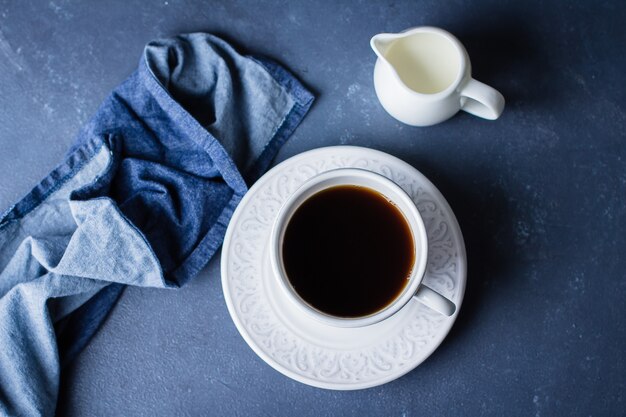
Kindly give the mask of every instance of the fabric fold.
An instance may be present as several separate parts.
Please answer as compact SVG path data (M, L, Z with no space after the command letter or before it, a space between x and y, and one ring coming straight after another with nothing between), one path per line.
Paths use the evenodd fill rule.
M314 98L289 72L271 61L242 56L224 41L207 33L194 33L148 43L136 71L107 98L91 121L81 130L65 161L19 202L0 217L0 357L0 415L54 415L61 365L69 362L88 342L126 285L174 288L184 284L201 270L220 247L230 217L251 183L268 167L278 150L309 110Z

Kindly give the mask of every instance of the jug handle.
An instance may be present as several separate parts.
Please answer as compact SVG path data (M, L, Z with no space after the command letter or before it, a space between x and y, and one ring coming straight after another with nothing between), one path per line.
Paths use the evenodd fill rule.
M501 93L495 89L477 80L470 78L469 82L465 85L461 91L461 109L469 113L485 119L494 120L500 116L504 108L505 100Z

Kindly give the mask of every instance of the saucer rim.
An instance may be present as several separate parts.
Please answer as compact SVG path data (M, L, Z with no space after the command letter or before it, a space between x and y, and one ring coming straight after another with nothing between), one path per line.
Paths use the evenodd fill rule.
M423 174L413 166L393 155L378 150L360 146L338 145L312 149L293 156L281 162L272 168L255 183L244 196L232 216L225 235L220 260L220 270L222 290L229 314L239 333L256 355L260 357L265 363L280 373L294 380L307 385L323 389L345 391L358 390L372 388L385 384L400 378L412 371L430 357L446 338L455 322L462 307L467 281L467 260L465 244L461 228L455 215L446 199L436 186ZM357 383L353 382L327 382L307 377L297 373L277 362L257 344L249 334L236 312L230 292L225 290L228 286L227 281L227 263L228 251L223 249L230 247L234 225L244 209L240 210L265 183L270 180L274 173L278 172L286 166L295 165L318 153L322 154L331 150L340 151L364 152L372 157L377 156L391 160L397 166L401 166L418 177L423 182L431 186L431 192L435 194L448 215L455 236L458 243L459 263L458 301L454 301L457 307L455 313L446 319L438 333L443 335L440 340L435 341L422 351L421 355L423 359L399 371L383 377ZM419 301L412 299L403 308Z

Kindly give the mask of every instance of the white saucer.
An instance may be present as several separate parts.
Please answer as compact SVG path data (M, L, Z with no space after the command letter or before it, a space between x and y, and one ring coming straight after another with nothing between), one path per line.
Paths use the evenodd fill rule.
M429 357L447 335L459 311L466 285L466 257L463 239L456 218L442 195L430 181L410 165L388 154L362 147L338 146L317 149L303 153L283 162L264 175L247 193L237 208L230 222L222 249L221 268L223 292L230 314L238 330L249 345L266 363L287 376L305 384L327 389L350 390L372 387L391 381L412 370ZM342 167L358 167L382 174L394 181L412 196L424 220L429 240L429 259L424 282L450 299L458 306L453 317L444 317L414 300L389 319L365 328L335 328L318 322L302 313L285 298L272 273L268 253L270 230L281 205L305 180L321 172Z

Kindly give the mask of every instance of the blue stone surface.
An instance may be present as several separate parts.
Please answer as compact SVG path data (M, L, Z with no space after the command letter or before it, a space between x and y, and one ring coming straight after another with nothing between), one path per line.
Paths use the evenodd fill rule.
M456 213L467 243L469 274L466 296L459 318L448 338L426 362L405 376L384 386L356 392L336 392L309 387L284 377L260 360L241 338L229 316L221 290L218 258L181 291L129 288L97 336L64 376L58 414L71 416L100 415L148 416L195 415L347 416L488 415L492 416L623 415L626 408L626 105L625 2L462 1L458 2L405 1L317 2L224 1L220 2L119 0L107 2L25 0L0 2L0 212L22 196L61 160L76 133L110 91L135 69L144 44L155 37L200 30L219 34L246 52L270 56L286 65L319 96L313 109L280 153L276 162L315 147L340 144L366 146L388 152L414 165L438 186ZM424 129L404 126L386 114L375 97L372 80L375 57L369 46L370 36L383 31L396 32L416 25L437 25L456 34L468 49L476 78L499 89L508 101L501 119L491 123L463 113L442 124Z

